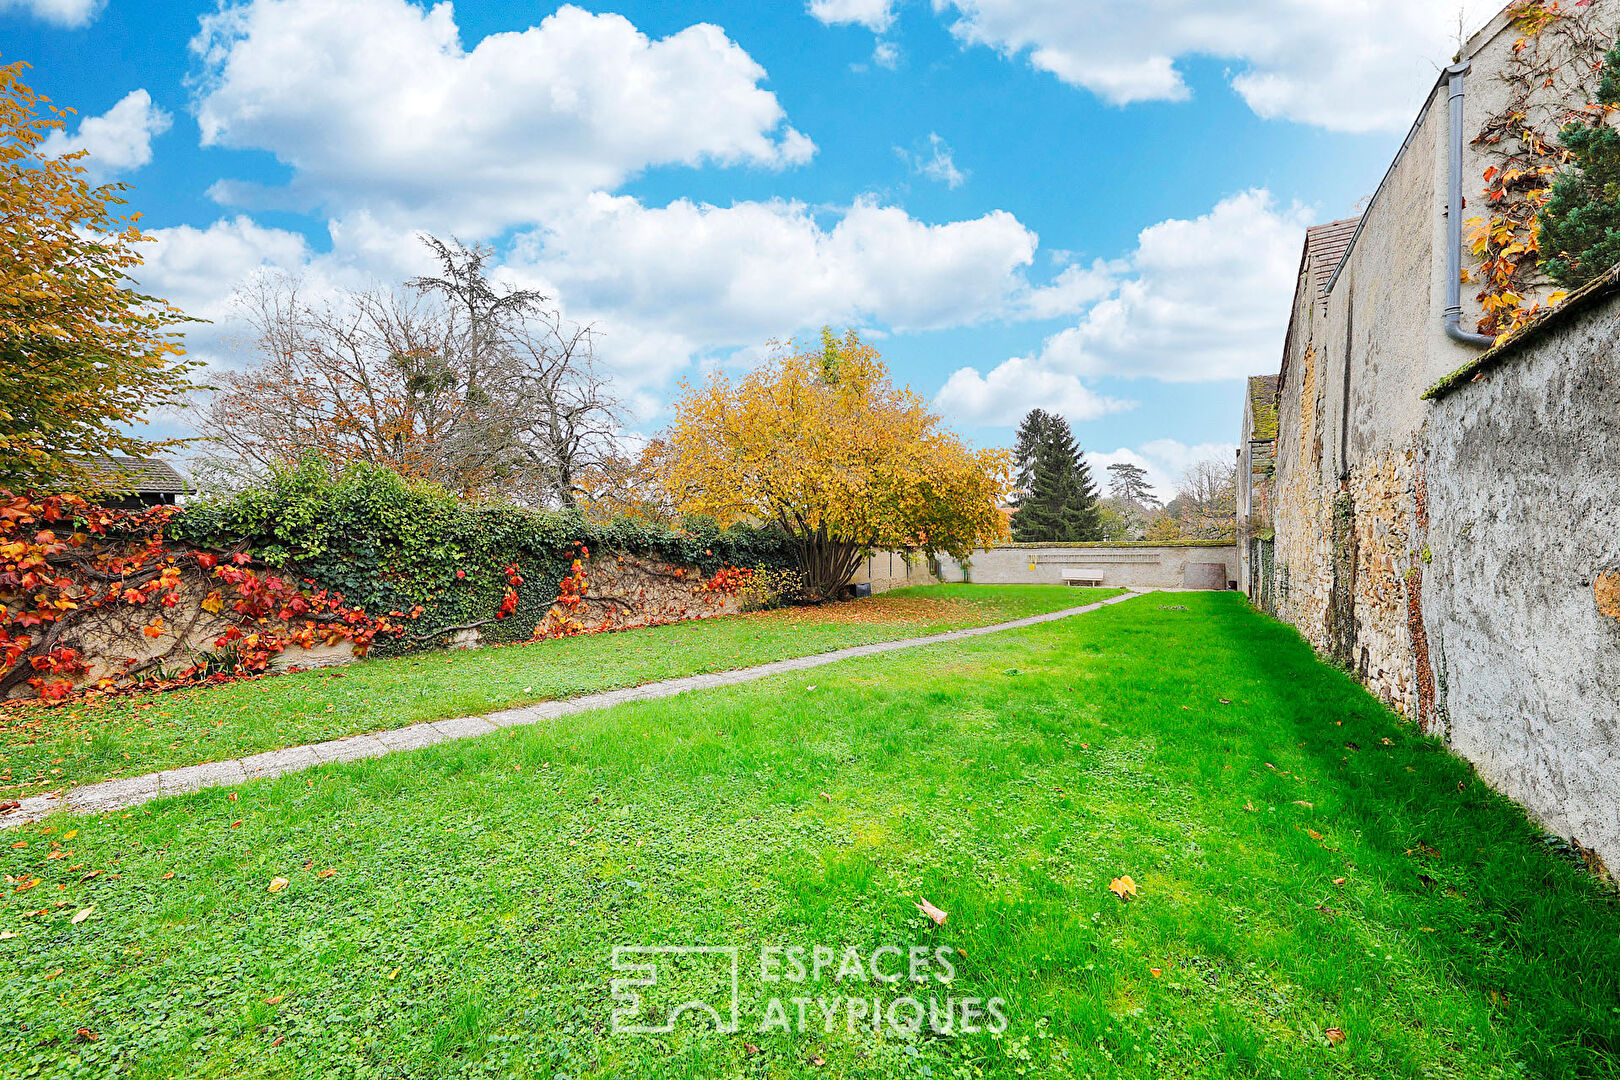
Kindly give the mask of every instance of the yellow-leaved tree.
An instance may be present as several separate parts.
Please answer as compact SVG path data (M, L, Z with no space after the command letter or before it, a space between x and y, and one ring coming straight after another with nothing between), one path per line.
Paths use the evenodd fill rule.
M179 402L190 387L184 352L172 327L185 318L169 305L133 291L128 274L142 262L135 246L144 239L132 215L118 213L120 185L90 186L80 152L57 157L41 157L39 147L64 114L21 82L22 64L0 66L0 489L68 486L87 477L85 464L92 455L144 454L165 443L135 437L130 428L150 408Z
M945 428L917 394L895 386L877 351L850 331L840 338L824 328L819 347L778 347L768 361L736 383L717 373L702 387L686 386L674 405L675 421L658 444L657 471L666 493L678 510L714 517L722 526L744 519L774 524L791 538L811 598L830 598L847 583L862 558L875 549L906 549L963 556L1006 537L1006 523L997 508L1010 483L1010 456L1003 450L972 450Z

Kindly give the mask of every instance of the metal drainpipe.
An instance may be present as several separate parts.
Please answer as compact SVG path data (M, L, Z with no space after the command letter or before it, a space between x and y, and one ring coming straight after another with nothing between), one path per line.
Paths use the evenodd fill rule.
M1450 112L1449 149L1449 197L1447 213L1447 256L1448 260L1447 303L1444 314L1445 333L1454 341L1478 347L1490 347L1495 339L1489 336L1466 331L1461 328L1462 304L1461 298L1463 199L1462 191L1464 79L1471 66L1467 59L1447 68Z

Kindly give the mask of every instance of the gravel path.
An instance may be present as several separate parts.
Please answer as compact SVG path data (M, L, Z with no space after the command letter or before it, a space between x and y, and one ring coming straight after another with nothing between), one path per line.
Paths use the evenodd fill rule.
M504 728L552 720L571 714L611 707L629 701L663 698L695 690L740 684L778 674L810 669L847 660L1032 626L1089 613L1140 594L1128 592L1101 602L992 625L957 630L921 637L857 646L725 672L676 678L634 687L473 716L422 723L408 727L266 752L250 756L103 782L20 800L20 805L0 818L0 829L31 822L58 811L93 813L127 809L158 797L182 794L210 787L278 776L324 763L368 758L486 734Z

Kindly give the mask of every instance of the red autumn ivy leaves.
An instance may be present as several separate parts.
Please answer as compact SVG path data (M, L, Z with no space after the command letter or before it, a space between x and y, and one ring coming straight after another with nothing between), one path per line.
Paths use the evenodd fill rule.
M346 606L341 594L254 568L248 552L220 554L170 547L164 529L177 509L172 506L125 512L93 507L78 497L17 495L0 490L0 694L25 680L43 700L60 700L91 670L78 639L92 625L100 635L123 629L136 653L150 652L185 614L175 610L198 593L207 592L195 606L230 623L212 642L226 662L207 671L214 678L262 672L287 647L348 642L362 655L379 633L404 632L392 622ZM204 673L195 663L174 676L184 681ZM96 684L105 690L121 681L110 674Z

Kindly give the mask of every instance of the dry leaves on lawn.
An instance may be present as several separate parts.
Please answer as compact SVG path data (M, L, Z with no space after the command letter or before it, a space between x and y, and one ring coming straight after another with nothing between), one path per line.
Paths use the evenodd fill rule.
M1122 902L1128 902L1138 896L1138 885L1128 874L1112 880L1108 887Z
M923 899L915 905L920 911L934 921L935 925L944 925L948 917L946 912L936 907L927 900Z
M270 883L267 889L268 893L275 893L285 888L289 885L289 881L286 877L276 876Z

